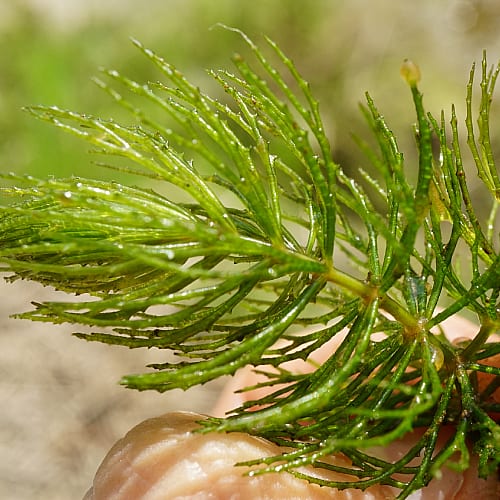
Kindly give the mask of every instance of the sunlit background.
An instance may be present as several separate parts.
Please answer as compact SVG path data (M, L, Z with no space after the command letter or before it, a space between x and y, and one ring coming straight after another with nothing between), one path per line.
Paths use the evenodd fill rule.
M386 0L307 0L152 0L139 2L130 0L0 0L0 172L14 171L39 176L67 176L74 175L113 178L118 174L95 166L86 152L87 146L36 120L21 109L30 104L48 104L109 117L117 113L111 100L90 81L101 67L116 68L140 81L160 77L128 40L132 36L162 55L202 87L216 93L220 91L206 75L205 68L230 67L232 53L246 50L238 37L215 26L219 23L241 28L259 43L264 33L274 39L295 62L319 100L332 146L332 155L348 170L356 170L363 162L350 134L367 135L358 106L368 90L398 137L411 162L413 116L409 92L399 76L400 61L408 57L419 63L423 75L421 85L428 110L436 114L456 103L462 121L465 89L472 61L480 62L484 48L493 64L500 57L500 3L496 0L421 0L417 2ZM220 385L171 394L135 394L114 384L122 374L142 370L146 362L153 361L153 353L124 352L119 348L86 344L69 336L72 327L52 327L8 319L8 314L28 308L30 300L40 300L48 291L21 283L10 285L0 284L0 396L3 408L0 412L0 498L65 500L82 497L100 460L116 438L141 419L173 409L190 409L208 413Z

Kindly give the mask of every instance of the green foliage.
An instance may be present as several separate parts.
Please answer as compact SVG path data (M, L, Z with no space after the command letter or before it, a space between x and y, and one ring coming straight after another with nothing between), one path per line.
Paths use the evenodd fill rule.
M407 164L393 134L369 95L362 111L373 133L377 147L357 140L378 175L360 169L358 178L349 177L333 159L316 100L293 64L270 39L266 39L273 62L241 32L255 59L233 58L236 74L223 70L208 72L225 91L227 100L215 100L187 80L177 69L137 42L133 44L159 69L163 81L139 83L108 69L96 83L137 120L133 126L52 107L30 107L30 113L88 142L109 167L148 178L153 189L80 178L42 180L10 175L16 187L4 189L15 201L2 209L0 221L0 269L17 278L34 280L74 294L88 294L78 300L39 303L19 317L55 323L67 322L95 327L96 333L76 333L80 338L133 348L150 347L173 350L180 362L154 365L149 373L125 376L122 381L128 387L161 391L201 384L249 365L265 367L270 392L256 412L251 401L225 419L209 419L203 431L246 431L288 446L292 450L267 460L263 471L288 470L304 478L296 469L304 464L336 469L323 460L331 453L342 452L352 461L351 482L334 483L307 476L308 480L329 486L365 488L378 482L401 488L401 499L429 482L445 462L463 471L469 465L468 439L472 437L483 477L498 468L500 429L490 415L500 409L489 397L497 387L500 370L483 364L484 359L500 352L499 342L485 343L499 328L500 258L497 232L500 183L490 142L489 115L493 91L500 66L489 69L483 57L478 122L475 128L472 109L474 68L467 89L467 143L491 211L486 223L476 214L469 191L456 114L452 108L450 124L425 112L415 67L405 63L404 72L416 108L418 165ZM476 337L466 345L452 345L443 335L432 333L447 318L466 309L477 316L480 324ZM370 447L387 445L420 425L429 429L396 464L371 456ZM291 373L284 363L309 357L347 328L347 334L327 360L308 374ZM436 437L445 423L455 425L455 433L436 454ZM495 377L480 395L477 384L479 371ZM422 467L408 465L418 455L422 457Z

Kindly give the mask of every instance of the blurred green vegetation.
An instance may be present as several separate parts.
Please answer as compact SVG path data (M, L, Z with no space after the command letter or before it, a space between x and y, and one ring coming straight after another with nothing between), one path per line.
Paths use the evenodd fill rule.
M116 105L90 81L100 66L117 68L137 80L156 79L160 77L127 39L132 35L176 65L195 82L213 92L221 92L202 70L211 67L230 67L233 51L245 50L238 37L221 29L210 29L219 22L240 28L256 39L265 34L273 38L296 63L319 99L335 157L348 171L356 168L364 161L349 135L367 135L358 106L368 89L400 139L400 145L411 150L413 113L408 90L399 77L399 65L408 56L420 64L423 75L422 87L428 109L435 113L455 102L460 114L463 107L465 85L471 63L480 60L482 48L487 49L490 61L495 61L500 53L500 40L496 32L500 22L500 3L494 0L397 2L386 0L371 2L359 0L315 0L307 2L296 0L255 0L248 2L229 0L151 0L139 3L129 0L103 2L91 1L66 2L23 0L0 7L0 161L2 171L23 172L38 176L92 175L102 178L117 177L117 173L93 166L91 157L85 154L85 146L23 113L22 106L37 104L55 105L102 116L116 116Z

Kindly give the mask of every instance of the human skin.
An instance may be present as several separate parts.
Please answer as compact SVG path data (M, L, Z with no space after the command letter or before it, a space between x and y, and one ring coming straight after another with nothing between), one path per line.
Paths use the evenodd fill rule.
M205 416L184 412L176 412L149 419L136 426L112 448L97 471L93 484L84 500L171 500L260 499L264 500L281 499L382 499L395 498L400 490L384 485L373 486L363 491L354 489L338 490L314 485L285 472L256 475L245 474L251 468L235 467L235 463L278 454L283 450L273 443L244 433L213 433L203 434L192 432ZM470 469L461 474L444 467L440 478L433 479L428 486L411 495L409 499L467 499L472 495L481 500L500 498L499 484L496 475L486 480L477 478L477 458L472 456ZM239 371L226 387L213 412L215 416L222 416L245 401L260 396L255 392L234 393L236 389L255 384L259 377L249 368ZM386 459L398 459L425 430L417 429L384 449L373 450ZM443 326L446 334L452 341L464 337L472 337L476 331L476 326L460 318L450 318ZM345 480L346 476L333 472L306 467L301 470L327 480ZM340 343L338 338L319 352L315 360L320 362ZM450 426L444 428L438 439L438 444L445 441L453 430ZM290 368L300 371L310 370L310 365L297 361ZM341 465L349 465L346 456L333 456L330 460Z

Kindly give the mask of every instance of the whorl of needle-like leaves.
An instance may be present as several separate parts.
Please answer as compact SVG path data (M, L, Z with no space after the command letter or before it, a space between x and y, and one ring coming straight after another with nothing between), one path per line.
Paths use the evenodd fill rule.
M474 128L472 106L474 69L467 88L467 142L485 196L489 197L490 216L484 225L475 212L462 155L456 113L452 108L450 127L426 113L416 79L407 77L416 110L417 163L406 164L395 137L369 96L362 110L376 139L376 150L357 140L378 175L360 169L358 178L349 177L333 159L316 100L290 60L268 39L268 46L282 69L277 70L253 42L241 33L255 61L234 57L237 73L210 71L227 96L217 100L204 93L173 67L137 41L133 42L160 71L162 81L142 84L107 69L96 83L136 119L129 125L52 107L29 107L29 112L92 144L94 152L110 158L107 166L146 177L141 188L83 178L41 180L10 175L15 186L3 189L16 200L0 212L0 269L74 294L86 294L78 300L37 303L34 310L18 316L34 320L89 325L98 331L78 337L135 348L152 347L170 350L181 357L178 363L155 364L148 373L123 377L123 384L141 390L187 389L249 365L266 367L270 395L257 402L249 402L226 419L210 419L203 430L248 431L288 446L291 451L265 461L268 470L295 470L305 464L335 468L322 460L331 453L342 451L352 461L352 468L336 468L352 477L352 482L334 483L308 478L325 486L365 488L378 482L401 488L401 499L424 484L457 451L461 459L453 465L462 470L468 466L467 437L474 433L481 475L487 475L499 465L500 429L490 415L500 410L490 396L497 389L500 371L481 362L500 351L499 342L485 343L498 330L500 281L498 222L500 183L490 142L489 111L499 66L489 70L483 58L478 126ZM453 346L435 330L445 318L466 309L476 314L480 323L476 338L466 346ZM418 425L429 430L396 464L371 456L369 447L388 444ZM309 374L296 374L284 368L287 361L306 359L339 333L347 333L336 351L320 366L312 365ZM437 454L434 446L444 421L456 424L456 433ZM495 376L481 395L474 381L478 371ZM444 294L453 299L445 308L437 309ZM420 468L409 465L418 454L423 460ZM414 186L407 171L418 171Z

